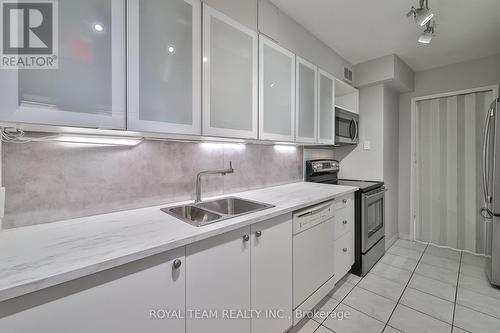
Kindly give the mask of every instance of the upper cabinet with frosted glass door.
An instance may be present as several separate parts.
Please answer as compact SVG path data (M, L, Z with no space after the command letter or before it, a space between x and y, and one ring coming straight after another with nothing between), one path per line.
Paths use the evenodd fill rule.
M317 106L317 67L313 64L297 56L296 59L296 121L296 141L300 143L317 143L317 138L318 113Z
M294 141L295 136L295 54L279 46L267 38L261 35L259 38L259 138L265 140Z
M57 2L55 16L56 20L52 20L54 32L52 44L53 52L57 52L58 68L30 69L0 69L0 121L49 125L70 126L113 129L125 129L125 0L66 0ZM38 38L32 37L18 40L14 45L27 47L27 43L33 43L44 49L48 45L43 41L43 37Z
M319 88L318 105L318 126L319 130L318 137L318 143L323 144L335 144L335 78L330 74L320 69L319 68L318 83Z
M138 131L201 135L201 0L128 0L128 9L128 129Z
M246 138L257 138L258 127L257 123L258 113L257 99L258 95L257 87L258 83L258 40L256 32L208 6L204 4L203 11L203 127L202 135L211 136Z

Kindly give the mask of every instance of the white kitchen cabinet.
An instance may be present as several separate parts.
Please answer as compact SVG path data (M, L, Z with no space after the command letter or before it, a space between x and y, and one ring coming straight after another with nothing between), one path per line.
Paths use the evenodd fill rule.
M296 141L300 143L316 143L317 141L318 112L317 103L317 81L318 83L317 67L311 63L297 56L296 61Z
M185 321L182 317L185 309L185 272L184 247L154 256L79 279L57 286L5 302L1 305L13 309L19 306L34 306L0 319L0 332L32 333L37 332L64 333L108 333L112 332L131 333L162 333L166 332L179 333L185 332ZM158 310L175 310L179 319L151 319L162 315ZM7 302L12 302L12 306L6 305Z
M335 144L335 78L330 74L320 69L319 68L318 81L319 90L318 103L318 120L319 126L318 143L325 144Z
M224 318L224 310L249 310L251 306L250 301L250 255L251 251L250 232L250 227L246 227L220 235L186 246L186 309L187 313L186 330L190 333L216 333L227 332L250 333L250 319ZM217 316L212 316L208 318L197 318L197 314L201 315L203 310L213 310L217 312Z
M337 239L349 232L354 233L354 204L352 203L341 209L335 212L335 239Z
M292 324L291 314L292 306L292 218L290 213L251 226L251 306L253 310L262 311L260 318L252 318L252 333L273 332L280 333L285 332ZM276 314L280 318L273 318Z
M344 110L357 114L359 114L359 90L344 82L340 80L336 79L335 82L335 106Z
M257 122L258 114L258 38L256 32L208 6L203 5L203 85L202 99L203 115L203 135L210 136L245 138L257 138L258 126Z
M2 70L0 85L9 92L1 94L0 105L0 121L52 125L114 129L126 129L125 103L125 0L90 0L88 1L58 1L58 69L36 69Z
M335 273L336 281L340 280L344 276L348 273L354 263L354 238L352 232L348 232L339 238L335 241Z
M201 135L201 0L128 0L128 96L127 129L137 131Z
M273 42L269 39L261 35L259 38L259 138L265 140L273 140L294 142L295 137L294 133L295 129L295 55L291 52Z

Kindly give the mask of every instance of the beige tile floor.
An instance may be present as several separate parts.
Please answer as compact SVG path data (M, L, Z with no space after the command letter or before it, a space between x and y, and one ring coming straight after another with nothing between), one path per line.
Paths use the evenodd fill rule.
M322 302L319 308L328 316L318 316L308 321L304 321L290 331L294 333L372 333L423 332L427 333L500 332L500 289L492 287L488 282L484 272L485 258L467 253L399 239L364 279L349 274L342 278L330 295ZM345 316L340 320L340 314Z

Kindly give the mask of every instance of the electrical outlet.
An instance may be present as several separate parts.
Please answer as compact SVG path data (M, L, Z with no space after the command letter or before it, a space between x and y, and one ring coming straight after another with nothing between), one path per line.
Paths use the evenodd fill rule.
M364 141L363 148L365 150L370 150L371 148L371 142L369 141Z

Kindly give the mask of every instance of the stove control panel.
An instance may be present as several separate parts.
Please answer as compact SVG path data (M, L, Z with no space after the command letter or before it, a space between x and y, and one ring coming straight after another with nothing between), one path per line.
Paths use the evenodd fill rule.
M310 161L306 161L306 169L308 174L311 175L319 173L336 173L338 172L340 168L339 166L339 162L335 160L308 160Z

